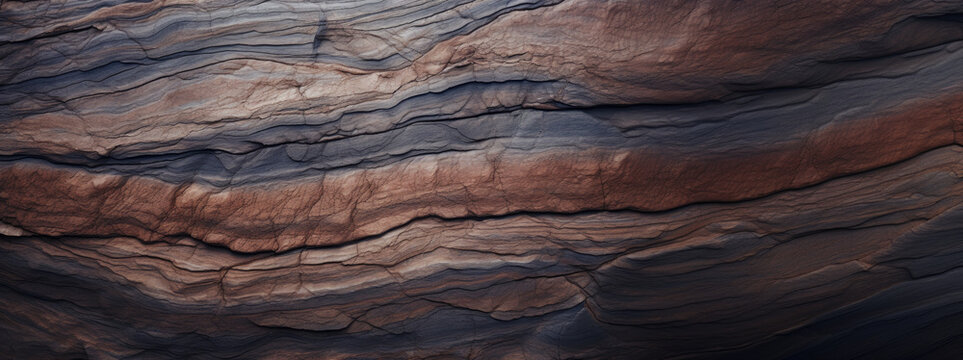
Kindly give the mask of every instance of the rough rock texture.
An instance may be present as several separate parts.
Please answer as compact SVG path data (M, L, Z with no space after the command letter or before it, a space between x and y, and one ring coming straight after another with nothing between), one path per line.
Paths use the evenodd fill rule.
M441 1L59 1L0 2L0 353L15 358L735 358L953 358L963 350L963 1L701 1L473 0Z

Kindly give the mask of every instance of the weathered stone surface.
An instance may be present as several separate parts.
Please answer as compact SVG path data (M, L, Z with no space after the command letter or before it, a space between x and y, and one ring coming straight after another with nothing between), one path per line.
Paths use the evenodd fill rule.
M953 1L428 1L424 2L180 1L3 2L0 6L0 340L5 354L18 358L648 358L950 358L963 352L963 69L963 2Z

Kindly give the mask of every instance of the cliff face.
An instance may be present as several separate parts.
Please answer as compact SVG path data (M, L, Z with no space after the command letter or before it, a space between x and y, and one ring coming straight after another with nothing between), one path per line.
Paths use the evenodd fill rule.
M637 358L948 358L963 352L963 5L958 1L522 1L328 2L219 0L203 1L88 1L0 3L0 350L15 358Z

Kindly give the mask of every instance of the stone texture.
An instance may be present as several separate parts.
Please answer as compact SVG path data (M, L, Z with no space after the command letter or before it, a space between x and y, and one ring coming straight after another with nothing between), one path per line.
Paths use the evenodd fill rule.
M963 73L963 1L438 1L332 2L212 0L132 2L93 0L0 3L0 337L4 354L17 358L848 358L951 358L963 352Z

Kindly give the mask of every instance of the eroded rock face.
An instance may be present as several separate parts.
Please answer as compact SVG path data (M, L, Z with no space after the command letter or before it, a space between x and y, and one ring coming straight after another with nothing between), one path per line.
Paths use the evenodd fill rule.
M95 0L58 2L3 2L0 6L0 340L5 355L20 358L650 358L949 358L963 351L963 3L956 1L545 1L313 2L215 0L130 2Z

